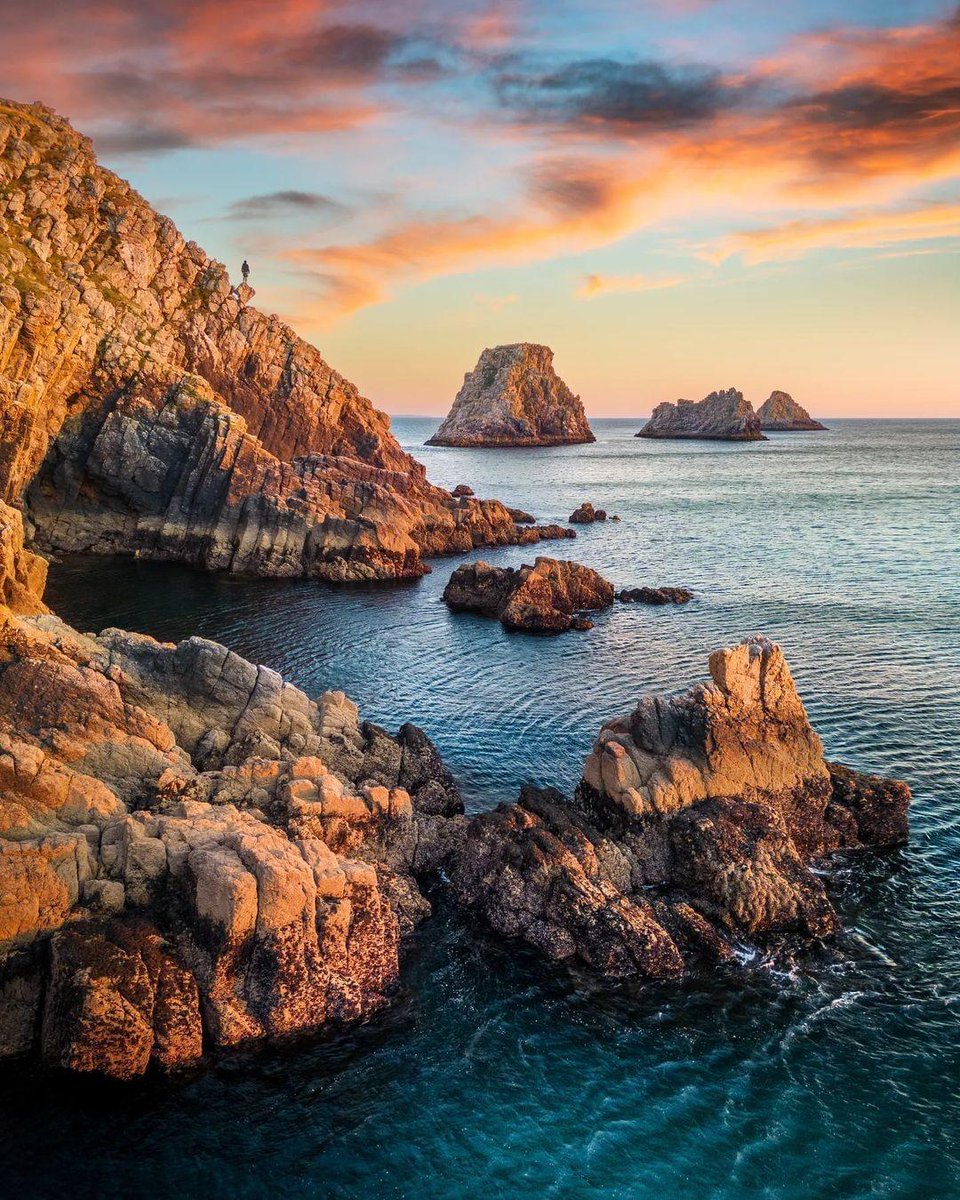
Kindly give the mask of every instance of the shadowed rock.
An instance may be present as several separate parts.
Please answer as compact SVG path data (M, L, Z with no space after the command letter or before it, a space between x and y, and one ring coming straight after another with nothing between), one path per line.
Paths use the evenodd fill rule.
M634 436L646 438L750 441L765 440L760 428L760 422L750 403L745 400L741 392L732 388L724 391L713 392L699 402L681 399L675 403L665 402L656 407L648 423Z
M637 587L639 588L624 589L617 593L617 600L628 603L640 603L657 606L661 606L669 604L687 604L695 595L687 589L672 587L653 588L647 587Z
M595 440L586 419L579 397L574 395L553 369L553 352L546 346L522 343L485 349L473 371L468 373L447 417L427 445L475 447L541 446L591 442Z

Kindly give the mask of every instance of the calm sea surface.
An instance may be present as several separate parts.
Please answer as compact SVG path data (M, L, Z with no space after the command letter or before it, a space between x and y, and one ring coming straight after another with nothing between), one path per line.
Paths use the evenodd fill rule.
M587 633L546 640L513 635L483 617L449 614L439 597L455 561L437 560L431 577L394 590L333 589L310 583L243 582L133 561L67 562L52 568L48 600L82 630L118 625L173 640L198 632L279 670L310 692L341 686L371 719L392 728L412 718L436 740L473 810L513 798L525 780L571 788L597 728L647 689L678 689L705 675L707 653L758 630L780 641L830 756L908 779L916 794L909 848L834 869L831 886L848 923L841 941L788 968L755 961L725 975L649 990L639 1000L586 995L514 949L470 933L442 903L411 949L392 1011L348 1037L224 1058L198 1077L120 1089L0 1075L0 1194L5 1196L178 1197L583 1198L682 1200L960 1197L960 421L834 421L824 435L775 435L765 444L653 443L632 438L640 421L595 421L596 445L527 451L463 451L422 446L438 422L397 418L394 431L440 485L465 483L550 520L562 520L585 498L624 518L543 549L590 564L618 585L692 586L698 599L683 609L615 605ZM535 547L485 552L496 563L530 562Z

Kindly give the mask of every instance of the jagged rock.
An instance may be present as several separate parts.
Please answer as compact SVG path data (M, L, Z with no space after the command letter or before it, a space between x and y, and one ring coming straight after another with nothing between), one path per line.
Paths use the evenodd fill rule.
M396 737L360 721L356 706L339 691L312 700L272 672L199 637L173 645L112 629L96 637L78 634L46 611L20 616L2 607L0 618L0 1055L27 1053L35 1045L43 1009L41 1048L47 1063L123 1078L195 1060L206 1042L221 1045L293 1033L364 1017L382 1005L399 969L399 940L431 910L416 881L443 868L464 837L463 806L452 779L423 732L407 724ZM0 557L0 597L16 594L4 573L18 566Z
M635 436L647 438L724 440L745 441L765 440L760 428L760 422L750 403L745 400L741 392L733 388L723 391L713 392L697 403L683 398L674 403L665 402L657 406L648 422Z
M557 633L572 629L590 628L591 624L581 613L609 607L614 601L614 588L596 572L580 564L538 556L533 566L523 565L519 569L494 567L484 562L462 565L454 571L443 593L443 599L453 611L473 611L497 618L509 629L522 632Z
M570 523L577 524L591 524L598 521L604 523L607 519L607 514L605 510L601 509L595 509L591 502L584 502L572 513L568 519Z
M826 426L812 418L808 412L787 393L775 390L757 411L761 430L768 431L810 431L825 430Z
M428 441L428 445L475 447L540 446L592 442L595 438L587 422L581 401L558 376L553 366L553 352L546 346L521 343L485 349L473 371L468 373L448 415L437 431Z
M452 490L452 495L456 497L474 497L474 490L465 484L459 484Z
M624 589L617 593L617 599L622 602L631 603L640 603L658 606L669 604L686 604L692 599L694 594L687 589L672 587L653 588L647 587L637 587L639 588Z
M644 696L630 715L607 722L598 737L572 802L557 793L524 789L519 801L473 819L461 852L450 865L453 888L460 902L503 935L521 938L546 955L608 979L628 980L681 972L692 960L731 960L735 942L745 939L776 948L787 939L825 937L841 926L820 876L810 865L834 851L895 844L907 838L907 785L826 763L779 648L759 636L710 656L711 681L675 697Z
M40 548L178 560L215 570L284 577L313 576L329 580L389 580L423 575L425 556L518 542L518 527L500 502L457 498L427 482L423 467L404 453L390 432L389 420L280 320L250 308L251 287L233 288L223 265L211 260L122 180L97 164L90 142L47 108L4 101L0 117L0 501L27 507Z

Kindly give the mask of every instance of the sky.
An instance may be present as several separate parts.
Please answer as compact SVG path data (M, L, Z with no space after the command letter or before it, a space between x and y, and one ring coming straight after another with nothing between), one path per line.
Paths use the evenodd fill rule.
M137 0L0 0L0 96L49 103L93 139L98 156L237 276L246 256L259 308L279 313L380 407L391 413L443 414L484 346L525 340L551 345L557 369L593 416L645 416L658 403L735 385L757 405L776 387L821 416L960 416L960 6L930 0L620 0L272 0Z

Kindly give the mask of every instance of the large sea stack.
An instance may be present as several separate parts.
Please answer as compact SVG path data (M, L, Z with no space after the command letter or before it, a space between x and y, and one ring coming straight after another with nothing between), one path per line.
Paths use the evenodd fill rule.
M468 373L447 417L427 445L471 447L507 447L544 446L593 442L595 438L588 424L580 398L574 394L554 370L552 349L542 345L521 343L485 349L473 371Z
M786 392L774 390L760 408L758 414L761 430L767 431L786 432L822 431L827 427L811 417L807 410L800 405Z
M756 412L740 391L732 388L722 391L714 391L697 403L683 398L674 403L665 402L657 406L648 422L635 436L644 438L746 441L765 440Z
M233 287L224 266L210 259L116 175L97 165L90 142L43 105L0 104L0 499L26 510L38 545L55 550L126 553L257 575L353 580L388 580L424 574L423 556L517 541L517 525L500 502L455 497L426 481L424 468L402 450L390 432L389 420L279 319L250 308L251 287Z

